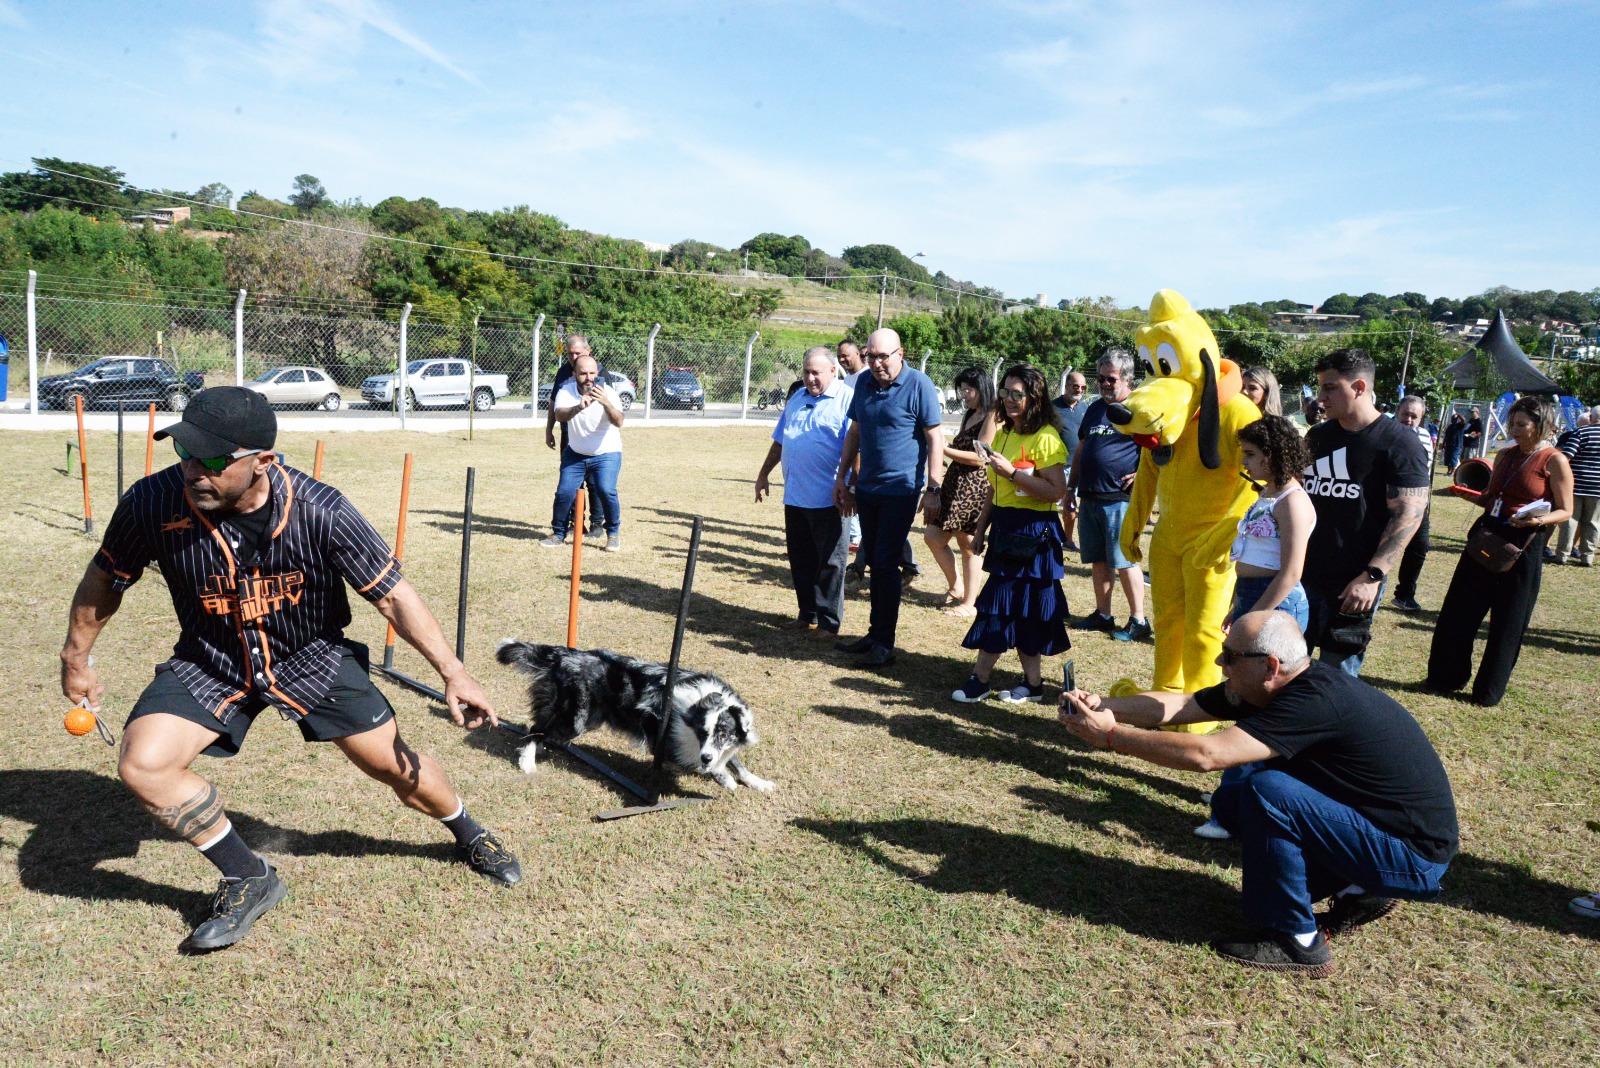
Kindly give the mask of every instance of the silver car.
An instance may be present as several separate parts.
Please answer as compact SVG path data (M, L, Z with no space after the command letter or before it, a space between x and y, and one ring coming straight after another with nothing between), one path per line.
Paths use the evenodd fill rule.
M342 404L342 396L338 386L323 369L307 366L292 366L272 369L248 383L246 387L263 394L273 406L301 406L319 408L325 411L338 411Z

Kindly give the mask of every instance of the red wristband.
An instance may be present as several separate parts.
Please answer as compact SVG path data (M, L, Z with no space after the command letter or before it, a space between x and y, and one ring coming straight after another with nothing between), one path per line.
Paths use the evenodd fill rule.
M1105 740L1105 748L1109 751L1116 752L1112 745L1112 740L1120 724L1117 724L1108 730Z

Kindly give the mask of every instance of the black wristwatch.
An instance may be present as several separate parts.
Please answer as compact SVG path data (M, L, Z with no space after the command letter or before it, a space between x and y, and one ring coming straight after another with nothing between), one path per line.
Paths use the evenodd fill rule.
M1374 566L1368 566L1365 571L1366 577L1373 582L1383 582L1386 578L1386 572Z

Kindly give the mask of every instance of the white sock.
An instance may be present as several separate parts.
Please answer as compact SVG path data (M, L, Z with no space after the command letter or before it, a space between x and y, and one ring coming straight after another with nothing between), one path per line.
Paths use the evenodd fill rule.
M464 812L464 803L458 796L458 808L448 817L441 818L441 822L448 822L459 818Z
M201 852L205 853L217 845L225 839L232 830L231 820L225 819L224 823L219 832L213 839L202 846L195 847Z
M1297 943L1303 948L1308 948L1314 943L1318 932L1314 931L1306 934L1297 934L1293 936Z
M1367 893L1362 887L1356 884L1352 884L1342 890L1337 892L1336 897L1341 897L1352 895L1363 896Z

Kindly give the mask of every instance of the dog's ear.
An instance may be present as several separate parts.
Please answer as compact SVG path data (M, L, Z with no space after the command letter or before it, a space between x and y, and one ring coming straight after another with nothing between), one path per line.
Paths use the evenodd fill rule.
M735 718L741 738L748 740L753 739L754 735L753 717L749 708L742 703L735 702L733 706Z
M1220 417L1216 368L1209 353L1203 348L1198 355L1204 374L1201 392L1201 400L1198 415L1198 452L1201 462L1207 469L1214 470L1221 467L1220 446Z

